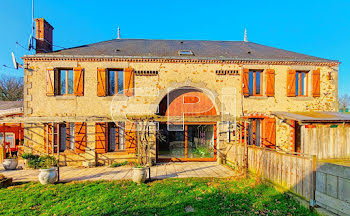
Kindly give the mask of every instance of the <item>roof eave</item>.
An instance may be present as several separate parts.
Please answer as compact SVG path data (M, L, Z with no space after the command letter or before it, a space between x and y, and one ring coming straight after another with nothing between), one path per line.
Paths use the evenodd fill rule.
M21 58L27 60L33 59L48 58L88 58L111 59L117 58L124 59L159 59L182 60L197 60L230 61L257 61L288 62L305 62L324 63L328 63L339 64L341 63L337 60L317 59L289 59L277 58L273 59L253 58L241 58L213 57L208 57L186 56L132 56L117 56L95 55L59 55L45 54L41 54L39 55L25 55L25 56Z

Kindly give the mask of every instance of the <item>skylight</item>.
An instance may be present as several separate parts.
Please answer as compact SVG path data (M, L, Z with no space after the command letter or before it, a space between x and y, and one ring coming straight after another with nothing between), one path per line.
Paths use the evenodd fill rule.
M194 53L190 50L179 50L178 53L180 55L194 55Z

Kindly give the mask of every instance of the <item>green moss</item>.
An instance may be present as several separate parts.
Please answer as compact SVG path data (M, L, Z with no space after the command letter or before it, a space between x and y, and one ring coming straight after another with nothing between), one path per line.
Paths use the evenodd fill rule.
M175 178L151 182L146 184L138 185L130 181L105 181L72 183L49 185L42 185L38 183L31 183L10 187L6 189L0 189L0 214L7 215L123 215L202 215L254 215L258 214L265 215L316 215L300 205L290 197L264 184L257 183L256 179L252 178L246 179L237 179L193 178L179 179ZM186 212L186 209L191 209L195 212Z

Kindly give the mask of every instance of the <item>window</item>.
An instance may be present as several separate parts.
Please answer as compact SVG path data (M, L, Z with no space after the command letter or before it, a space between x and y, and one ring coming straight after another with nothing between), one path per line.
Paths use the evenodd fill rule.
M108 152L113 152L117 150L125 150L125 135L124 131L125 127L125 123L123 122L118 122L118 126L114 123L109 123L108 126Z
M12 133L6 132L5 135L6 133L5 142L8 143L9 143L10 148L15 148L15 138L14 133ZM3 143L3 133L0 133L0 145L4 144Z
M253 70L249 70L249 85L248 83L249 89L249 95L252 96L258 96L262 95L262 71Z
M75 144L74 140L75 130L75 123L68 123L68 125L66 124L61 124L59 125L60 139L60 144L59 146L60 152L64 152L67 148L73 150L75 150ZM68 130L67 127L67 126L69 126ZM67 145L68 143L68 147Z
M194 55L193 51L189 50L179 50L178 53L180 55Z
M308 72L302 71L297 71L296 73L296 77L295 82L296 90L295 92L296 96L307 96L307 89Z
M75 123L69 123L69 147L71 150L75 150Z
M248 141L249 145L261 146L261 127L262 119L251 119L250 122L248 130Z
M73 95L74 91L73 85L74 81L73 74L73 70L71 69L60 69L59 72L59 83L58 94L61 95Z
M124 74L123 70L109 70L108 73L108 95L111 96L115 95L116 94L124 94Z

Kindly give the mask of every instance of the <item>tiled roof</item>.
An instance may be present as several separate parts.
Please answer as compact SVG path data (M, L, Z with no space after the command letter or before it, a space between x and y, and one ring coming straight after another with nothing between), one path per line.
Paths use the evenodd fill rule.
M252 60L285 61L297 61L320 62L337 62L337 61L315 57L272 47L250 42L236 41L218 41L196 40L161 40L139 39L116 39L112 40L60 50L49 53L45 53L37 54L31 57L102 57L139 58L159 58L182 59L197 59L220 60ZM192 51L194 55L180 55L178 51Z
M0 110L5 110L18 108L22 108L23 106L23 101L0 101Z
M304 122L308 122L312 123L321 122L319 123L326 122L350 122L350 114L348 114L337 112L273 112L274 115L278 117L284 119L282 118L289 119Z

